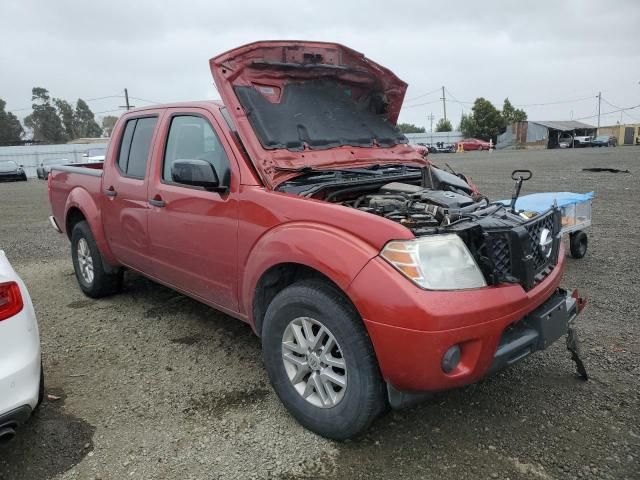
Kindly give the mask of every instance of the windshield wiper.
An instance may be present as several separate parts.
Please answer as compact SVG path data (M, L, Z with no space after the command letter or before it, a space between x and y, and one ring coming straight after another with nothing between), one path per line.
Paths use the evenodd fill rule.
M331 168L323 169L319 169L310 166L294 167L287 167L277 166L273 169L277 171L296 173L307 174L315 173L326 174L340 173L353 174L382 175L382 171L375 169L381 166L376 164L366 168L337 169Z

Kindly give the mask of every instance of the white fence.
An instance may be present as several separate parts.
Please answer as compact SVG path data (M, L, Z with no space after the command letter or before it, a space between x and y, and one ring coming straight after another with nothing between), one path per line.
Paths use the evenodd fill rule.
M438 142L442 142L446 144L451 144L459 141L464 138L461 132L455 131L449 132L437 132L415 133L411 133L405 134L410 144L416 144L421 143L430 144L434 144Z
M69 144L26 146L18 146L0 147L0 161L11 160L23 166L28 177L36 177L36 169L44 160L57 159L66 159L71 163L79 163L83 161L83 154L93 148L102 148L107 146L107 143L99 144L100 143L93 144Z

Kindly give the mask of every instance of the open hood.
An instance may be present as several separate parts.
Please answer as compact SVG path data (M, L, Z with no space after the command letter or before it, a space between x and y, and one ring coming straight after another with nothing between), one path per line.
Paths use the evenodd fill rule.
M211 72L229 115L262 180L272 188L296 174L280 169L352 167L375 163L412 163L423 166L424 161L395 127L407 85L389 70L368 59L360 53L338 44L321 42L293 41L265 41L245 45L210 59Z

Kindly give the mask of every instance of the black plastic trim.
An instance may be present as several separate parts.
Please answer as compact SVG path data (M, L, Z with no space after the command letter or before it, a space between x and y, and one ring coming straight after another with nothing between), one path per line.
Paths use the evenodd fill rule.
M18 426L22 424L28 420L32 413L32 408L28 405L24 405L5 413L0 416L0 428L7 426Z

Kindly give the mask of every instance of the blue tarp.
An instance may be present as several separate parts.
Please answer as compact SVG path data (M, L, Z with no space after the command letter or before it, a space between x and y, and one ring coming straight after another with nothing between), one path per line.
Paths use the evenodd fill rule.
M583 193L585 194L569 192L547 192L531 194L519 197L516 203L516 210L532 211L541 213L549 209L553 204L555 200L559 207L587 201L594 197L594 192ZM498 202L510 206L511 200L499 200Z

